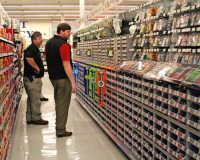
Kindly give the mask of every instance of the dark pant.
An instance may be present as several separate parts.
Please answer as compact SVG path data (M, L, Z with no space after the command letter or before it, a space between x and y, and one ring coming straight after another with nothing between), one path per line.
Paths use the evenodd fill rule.
M72 89L71 84L69 80L70 79L66 79L52 80L51 78L51 82L54 88L54 97L55 101L56 119L56 133L57 135L64 134L66 130L66 126L68 115L69 107L71 99Z

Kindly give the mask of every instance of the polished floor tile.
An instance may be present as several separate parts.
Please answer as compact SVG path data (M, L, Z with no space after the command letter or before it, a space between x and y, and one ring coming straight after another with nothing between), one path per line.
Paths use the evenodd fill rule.
M15 127L10 158L10 160L127 160L127 158L121 151L109 138L104 132L97 124L79 104L76 100L74 96L72 98L67 126L67 130L73 132L73 136L66 138L56 138L55 133L55 116L53 94L53 89L48 78L46 74L43 80L43 94L50 99L48 102L42 102L42 117L50 122L48 126L44 126L26 125L25 115L26 107L26 100L27 96L25 90L21 100Z

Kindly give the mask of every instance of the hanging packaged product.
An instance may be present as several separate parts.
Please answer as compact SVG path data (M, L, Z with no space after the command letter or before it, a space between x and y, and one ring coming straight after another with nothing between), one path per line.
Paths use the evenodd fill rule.
M130 34L134 35L138 32L136 32L137 30L137 26L135 25L131 25L129 29L130 33Z
M200 34L198 34L197 42L197 46L200 46Z
M181 63L186 64L191 64L192 63L193 55L190 53L184 53L182 59Z
M88 95L89 95L89 71L90 67L84 67L84 80L85 94Z
M193 21L194 25L195 26L200 26L200 13L197 13L194 19L194 23Z
M147 55L147 59L151 61L157 61L157 58L158 54L154 52L148 52Z
M154 24L153 30L154 32L159 31L159 27L160 23L159 21L156 21Z
M98 69L96 68L90 67L89 72L90 72L89 75L90 80L89 81L89 95L94 101L96 99L95 94L96 96L97 81L96 82L97 77L97 73Z
M196 65L200 65L200 56L197 52L197 54L194 54L193 57L192 64Z
M123 19L113 19L113 26L116 34L121 34L122 20Z
M144 47L144 46L146 39L144 36L141 41L141 44L139 44L140 47Z
M147 24L147 33L148 33L152 32L154 27L154 23L152 22L151 22Z
M171 7L169 3L166 3L162 5L157 7L157 16L160 18L168 17L169 15L167 14L171 11L170 10Z
M189 34L183 34L182 36L182 40L180 46L188 46L188 45L189 41L188 43L189 38Z
M179 52L178 52L174 54L172 62L175 63L181 63L183 56L183 54Z
M75 77L75 81L77 85L78 82L79 74L79 63L73 62L73 73Z
M181 36L180 34L176 40L175 46L180 46L183 38L182 34Z
M139 23L145 20L146 18L146 12L144 11L140 11L142 12L138 12L135 18L135 22L138 23Z
M198 38L199 35L197 34L191 34L189 37L188 42L188 46L195 47L197 46Z
M157 61L160 62L166 62L167 60L166 61L167 52L159 52L157 55Z
M106 71L104 70L98 70L97 73L97 85L98 83L97 88L98 105L101 107L105 106L104 105L104 96L106 93Z
M181 9L182 5L182 0L175 0L173 4L173 9L176 10L177 10Z
M169 22L170 21L165 19L161 19L159 20L158 31L166 31L170 30L170 26L171 27Z
M190 14L185 14L187 15L182 15L180 18L180 28L189 27L190 25Z
M139 38L135 38L133 41L132 46L134 48L138 47L138 44Z
M163 37L159 37L157 36L154 41L153 46L156 47L163 47L161 46L165 44L162 44L164 38Z
M192 2L191 0L182 0L181 3L182 7L187 7L191 6Z
M148 9L147 14L147 19L151 19L151 17L153 17L157 15L157 8L156 7L152 7Z
M140 53L139 52L135 52L132 57L132 60L139 60L140 58Z
M147 38L143 38L144 40L142 43L144 48L149 49L150 47L150 41L149 37L145 37Z
M146 24L142 24L141 27L140 31L140 35L142 35L146 33L147 33L147 25Z
M165 47L170 47L170 42L171 44L170 37L171 36L164 36L162 40L162 45L160 46Z

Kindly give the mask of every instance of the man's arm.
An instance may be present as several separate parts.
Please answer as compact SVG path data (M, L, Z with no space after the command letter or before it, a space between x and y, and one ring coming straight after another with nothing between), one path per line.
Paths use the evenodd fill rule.
M41 72L40 71L39 67L38 67L33 58L26 58L26 59L28 63L36 72L37 73Z
M75 80L73 74L73 73L70 62L68 61L63 61L63 65L66 73L71 83L72 87L72 91L74 94L77 90L76 83L75 85Z

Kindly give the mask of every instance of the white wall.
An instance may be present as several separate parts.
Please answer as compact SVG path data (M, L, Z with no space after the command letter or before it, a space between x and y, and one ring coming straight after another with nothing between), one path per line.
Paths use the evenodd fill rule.
M52 22L50 21L44 21L36 20L38 21L32 20L34 21L30 21L24 22L26 23L21 22L20 31L21 36L25 38L26 40L26 46L30 44L31 42L30 36L34 31L38 31L41 32L44 39L48 39L52 37Z

